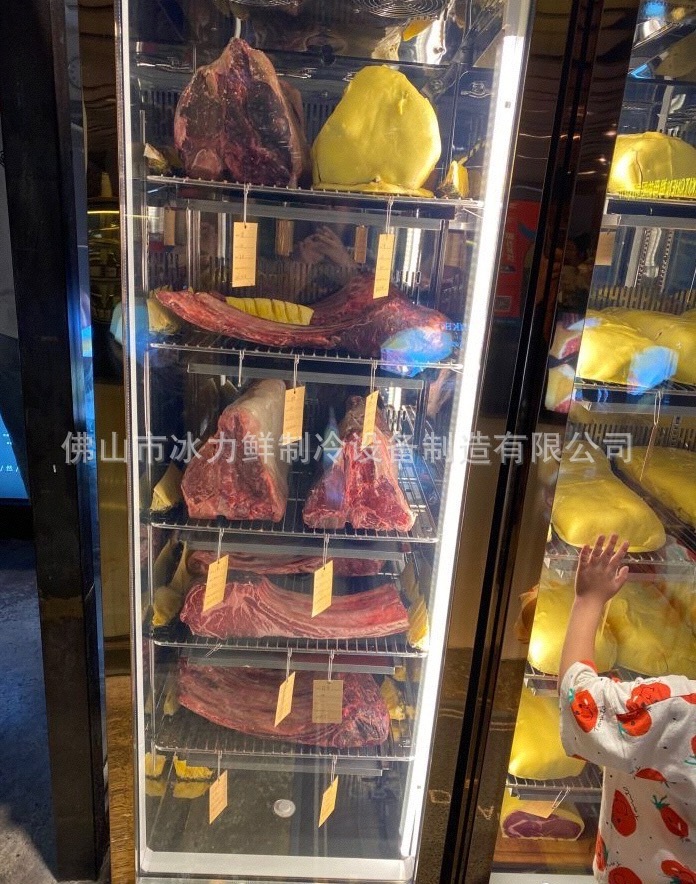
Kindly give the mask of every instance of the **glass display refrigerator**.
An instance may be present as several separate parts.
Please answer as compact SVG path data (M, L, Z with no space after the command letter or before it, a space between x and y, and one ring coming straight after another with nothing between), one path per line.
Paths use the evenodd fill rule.
M413 881L430 805L448 805L456 787L434 788L440 688L455 634L464 648L462 677L479 697L487 646L475 629L483 589L467 576L467 543L484 552L497 529L473 480L472 445L480 443L480 417L518 408L524 397L515 380L537 288L548 284L567 232L560 216L576 184L575 152L585 125L585 104L606 23L601 3L531 11L525 0L355 2L190 0L187 4L124 0L118 10L124 312L135 709L136 860L139 879ZM440 874L442 828L430 864L421 863L419 876ZM634 25L635 9L611 8L610 22ZM624 80L628 53L614 46L614 75ZM474 733L461 703L453 714L462 735ZM489 445L504 453L510 439L491 426ZM486 387L483 366L497 364L496 382Z
M557 681L561 649L573 595L573 580L580 546L615 530L631 542L627 556L629 580L609 606L594 648L599 670L622 679L678 673L696 677L696 636L692 610L696 591L696 458L694 451L696 376L696 281L693 253L696 225L696 82L690 49L696 37L694 7L650 2L641 6L623 98L612 162L596 248L577 235L572 249L566 248L548 350L543 354L545 382L535 419L537 431L556 438L556 457L533 468L519 497L518 544L497 609L501 622L491 716L482 726L474 770L479 806L490 807L490 818L461 821L470 870L475 857L486 857L491 877L463 872L465 880L512 884L519 881L592 882L592 861L605 862L600 846L595 853L602 772L596 765L565 756L559 737Z

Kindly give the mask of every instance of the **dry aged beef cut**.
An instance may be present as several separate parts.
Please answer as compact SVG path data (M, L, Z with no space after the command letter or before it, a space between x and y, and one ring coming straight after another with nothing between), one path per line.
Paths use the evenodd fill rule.
M203 612L203 604L206 588L205 583L197 583L189 591L179 617L195 634L222 640L233 637L258 638L272 636L291 638L342 639L381 637L407 631L409 624L408 615L393 584L387 583L377 588L349 595L334 595L331 607L312 618L312 598L310 594L282 589L272 583L264 576L236 575L226 584L224 600Z
M333 678L343 679L343 721L339 724L316 724L312 722L312 695L315 672L296 671L291 713L275 728L274 723L279 686L286 676L284 671L201 666L181 661L178 676L179 698L181 705L214 723L249 735L341 749L381 745L388 738L390 726L389 714L377 684L370 674L337 674Z
M232 570L261 574L292 575L313 573L323 565L323 556L293 556L271 555L265 557L237 552L229 552L228 568ZM373 576L379 574L384 563L376 559L333 558L334 577L350 577ZM211 563L219 557L213 551L193 551L187 559L187 568L190 573L197 576L205 576Z
M304 326L281 323L251 315L228 304L215 293L159 290L154 293L158 300L180 317L196 327L245 341L280 348L313 347L325 349L341 349L358 356L379 359L399 375L416 373L410 368L446 359L454 350L454 341L450 329L452 324L442 313L411 302L392 287L389 296L375 300L373 296L374 277L369 274L359 274L342 289L313 306L314 312L309 325Z
M367 450L361 450L362 429L364 420L365 399L355 396L349 398L346 415L338 428L342 444L333 457L333 463L321 473L310 490L303 509L303 520L308 527L322 529L341 529L348 523L357 529L407 532L413 525L415 518L401 489L388 438L384 431L384 425L379 418L376 423L374 440Z
M280 521L284 516L288 494L288 464L281 460L278 445L282 432L285 386L282 380L270 379L256 382L220 415L216 432L201 448L198 453L188 464L180 486L191 518L211 519L220 515L232 520L245 519ZM256 439L256 452L244 448Z
M224 180L261 185L296 186L309 177L310 156L304 130L300 93L284 81L280 82L268 57L261 51L252 49L244 40L233 38L215 62L198 69L180 97L175 113L174 139L188 176L210 180Z

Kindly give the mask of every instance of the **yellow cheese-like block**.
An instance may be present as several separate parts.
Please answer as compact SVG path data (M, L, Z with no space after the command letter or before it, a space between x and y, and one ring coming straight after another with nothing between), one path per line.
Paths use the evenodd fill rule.
M558 676L562 648L574 595L572 583L564 583L545 572L539 587L536 602L536 608L528 651L528 659L531 665L542 672ZM595 638L595 664L600 672L606 672L614 666L617 652L617 643L610 629L604 628Z
M557 697L536 695L524 686L521 695L508 770L513 776L538 780L559 779L578 776L586 765L584 761L567 756L561 743L558 701Z
M672 510L684 521L696 527L696 452L683 449L656 446L651 449L646 465L645 460L649 450L645 447L635 447L631 449L630 460L626 459L628 455L617 458L621 471L634 479L652 495Z
M226 302L237 309L257 317L281 323L305 326L309 325L314 312L312 308L291 302L276 299L244 297L227 297Z
M674 644L669 650L668 673L682 675L690 679L696 678L696 639L692 630L687 623L680 623Z
M181 487L182 471L175 466L174 463L170 463L161 479L158 481L153 490L151 505L151 510L158 513L167 511L179 503L182 499Z
M176 775L179 780L191 780L195 781L208 780L213 779L214 771L207 767L189 765L186 760L182 760L175 756L173 762Z
M610 603L606 620L617 640L617 665L646 676L660 676L670 673L669 656L673 649L680 629L679 615L675 608L671 606L657 585L649 583L627 582Z
M209 790L210 784L206 782L186 782L175 782L173 786L172 793L174 798L193 800L202 796Z
M588 311L578 358L577 373L579 378L607 383L614 383L640 388L650 388L663 382L676 372L676 358L672 349L661 346L645 334L632 327L619 322L597 311Z
M519 835L515 833L514 838L530 838L546 840L577 840L584 830L584 822L575 805L568 801L564 801L554 808L554 800L543 801L538 800L530 801L512 795L510 791L506 789L502 802L500 816L500 827L504 837L509 837L506 830L506 823L511 815L522 813L532 819L537 818L542 826L544 820L549 819L556 820L561 819L574 823L577 827L575 834L562 839L552 836L541 834Z
M387 676L384 679L380 687L380 692L389 712L391 721L402 721L406 719L406 710L403 696L393 680Z
M322 128L312 147L314 187L352 190L370 188L378 192L398 192L420 191L433 170L441 154L441 142L437 117L431 104L410 82L404 74L383 65L366 67L358 71L346 88L341 100Z
M664 527L651 508L622 482L612 474L606 458L599 452L594 452L595 463L576 463L564 461L561 468L555 495L551 521L554 530L561 539L573 546L580 547L586 544L593 544L599 534L609 535L615 533L630 543L629 552L645 552L657 550L663 546L666 540Z
M429 624L427 608L423 597L420 595L415 604L411 605L408 612L409 619L408 642L413 647L422 650L427 650L429 643Z
M647 132L640 134L618 135L608 183L608 191L613 192L639 191L643 186L658 181L671 181L696 176L696 149L679 138L656 132Z
M153 757L152 753L147 752L145 756L145 771L146 777L157 779L162 775L166 758L162 755L156 755Z
M179 330L180 324L176 316L171 312L154 297L147 298L148 323L150 332L157 334L173 334Z

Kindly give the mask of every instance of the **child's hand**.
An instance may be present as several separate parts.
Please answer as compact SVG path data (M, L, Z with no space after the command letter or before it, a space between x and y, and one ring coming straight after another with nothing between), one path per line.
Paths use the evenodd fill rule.
M616 595L628 577L628 566L619 567L628 549L629 544L626 540L616 549L618 535L612 534L605 548L605 538L603 534L598 537L593 548L586 545L581 550L575 581L575 593L577 597L603 605Z

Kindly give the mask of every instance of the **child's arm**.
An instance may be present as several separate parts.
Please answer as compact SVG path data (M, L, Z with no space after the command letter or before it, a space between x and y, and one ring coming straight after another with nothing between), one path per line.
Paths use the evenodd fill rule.
M561 656L559 676L559 689L566 671L576 662L593 659L595 637L601 621L605 604L616 594L627 579L628 567L619 567L630 545L625 541L616 549L618 537L614 533L604 547L605 537L600 534L592 549L586 545L581 549L575 582L575 595Z

